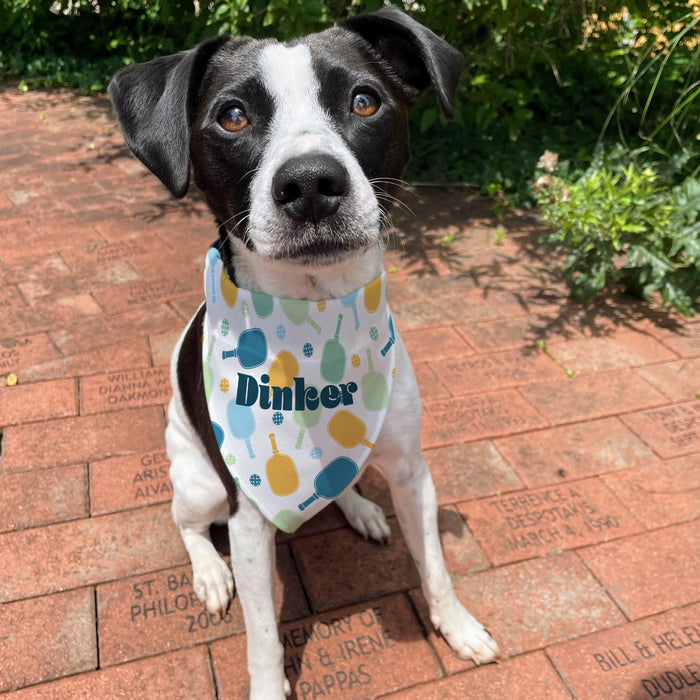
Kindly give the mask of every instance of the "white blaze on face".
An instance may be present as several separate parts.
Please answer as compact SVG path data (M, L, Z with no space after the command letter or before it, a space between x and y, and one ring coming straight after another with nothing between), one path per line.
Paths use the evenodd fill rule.
M307 45L301 44L291 47L280 44L273 44L263 49L260 60L260 68L264 83L273 100L274 114L268 131L269 139L261 164L251 183L251 212L249 222L249 234L258 252L265 257L272 256L289 230L289 221L272 197L271 185L275 172L290 158L308 153L330 155L343 164L349 175L349 185L345 206L351 209L345 212L354 232L361 232L379 240L379 208L373 190L356 159L345 143L331 117L323 108L319 101L320 85L314 69L311 53ZM349 111L352 95L339 95L337 99L347 101Z

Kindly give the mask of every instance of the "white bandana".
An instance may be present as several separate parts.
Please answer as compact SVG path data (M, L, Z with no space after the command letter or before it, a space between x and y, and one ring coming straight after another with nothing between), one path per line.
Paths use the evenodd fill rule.
M219 449L238 486L278 528L291 533L336 498L358 478L380 433L392 390L395 363L394 326L386 298L386 273L344 298L319 301L284 299L242 289L229 280L216 247L208 251L205 266L206 319L203 331L202 373L210 418Z

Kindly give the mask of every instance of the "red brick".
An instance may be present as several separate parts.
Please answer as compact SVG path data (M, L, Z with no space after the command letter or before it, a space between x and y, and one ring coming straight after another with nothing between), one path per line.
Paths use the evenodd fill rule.
M455 442L481 439L530 430L544 426L545 422L515 389L433 402L424 404L422 441L424 448L437 447Z
M464 357L454 357L431 365L438 376L454 396L466 395L521 386L528 384L560 379L561 371L552 361L536 349L522 349L515 351L485 355L472 355Z
M46 333L18 338L10 338L0 341L0 374L19 371L23 377L26 377L34 365L55 360L60 355Z
M510 700L570 700L571 696L546 657L541 651L492 664L430 684L410 689L388 696L386 700L494 700L501 697Z
M418 384L421 401L430 401L450 397L450 391L442 384L430 365L426 363L422 363L414 366L414 371Z
M426 361L433 361L444 358L451 358L455 356L464 355L473 351L467 342L451 326L432 329L424 329L402 332L402 338L412 361L415 364Z
M458 510L454 507L439 508L438 520L441 543L446 567L451 576L461 576L484 570L489 567L489 561L476 539L470 531Z
M399 594L282 625L281 636L285 651L285 670L297 698L338 697L349 700L364 700L397 690L436 679L440 671L437 663L407 600ZM244 636L238 636L212 643L212 658L222 700L247 697L249 683L245 669L246 641Z
M134 337L120 344L97 348L93 350L82 352L58 359L36 364L22 373L22 377L28 381L35 381L67 376L81 376L93 374L107 370L116 371L130 368L147 366L150 362L150 354L146 338Z
M523 387L521 390L526 399L553 424L585 420L662 405L667 401L660 393L642 381L631 371L603 373L591 376L579 376L561 381L532 386Z
M238 598L234 599L227 614L221 619L208 613L193 591L191 565L182 566L98 586L98 605L100 660L103 667L142 657L242 633L244 629L243 615ZM275 595L277 613L285 620L303 617L309 612L288 547L282 544L277 549L277 562L278 568Z
M156 405L166 405L171 397L170 374L169 367L151 367L143 369L136 369L83 378L80 382L80 393L81 415Z
M392 534L388 544L382 545L366 540L348 527L324 534L294 539L292 543L293 553L298 564L304 585L314 611L323 611L363 600L367 598L409 589L419 584L418 576L396 520L392 517L389 522ZM328 574L329 569L334 570L333 583L329 583ZM362 575L358 575L357 566L362 561Z
M143 306L165 302L177 297L190 294L202 287L202 280L194 274L189 278L181 276L157 278L142 281L102 288L94 293L95 298L110 315Z
M694 519L700 516L700 500L698 496L700 489L700 453L607 475L602 478L639 521L645 524L647 528L654 529L681 522Z
M125 454L162 447L164 443L164 420L162 408L157 407L139 409L50 421L30 425L12 426L4 430L2 462L4 470L17 470L29 467L46 467L70 464L85 460L101 459L113 455Z
M548 288L522 289L514 291L499 292L489 295L487 299L503 316L511 318L529 316L536 314L547 314L556 313L567 301L567 290L550 287Z
M110 580L133 574L183 564L187 558L179 533L172 520L169 506L165 504L121 513L9 533L0 536L0 570L12 573L0 581L0 600L4 601L33 596Z
M47 382L20 384L10 387L0 387L0 426L14 425L36 421L77 415L77 402L76 381L71 379Z
M400 329L430 328L447 323L454 323L475 322L500 318L500 314L484 300L478 297L471 296L466 299L454 297L446 300L442 295L437 297L402 303L392 303L392 309Z
M636 370L645 380L671 399L678 402L685 401L692 399L700 389L700 357L697 358L647 366Z
M74 465L49 470L4 474L0 474L0 531L20 529L88 516L88 492L85 466L81 465Z
M548 344L548 349L557 360L577 373L600 372L640 366L655 362L676 359L676 355L644 332L628 332L613 335L579 339L561 343L553 341Z
M491 569L454 580L457 595L467 608L489 631L505 656L512 656L613 626L624 622L624 618L583 563L572 552L568 552ZM431 640L442 662L451 673L465 667L466 662L458 660L441 637L434 634ZM416 590L415 599L422 599L422 594Z
M90 497L91 511L93 515L129 509L160 502L170 501L172 497L172 488L169 477L170 460L164 448L137 454L94 462L90 464Z
M175 348L178 340L184 328L184 323L182 329L175 329L169 332L153 335L149 337L149 344L152 362L156 366L168 366Z
M78 270L88 267L100 267L108 263L130 261L151 254L166 255L171 251L156 237L143 237L136 234L122 240L112 243L102 241L89 246L79 247L73 247L62 249L61 254L64 260L74 269Z
M536 490L516 492L463 504L458 507L469 527L491 560L496 565L553 553L611 539L616 539L640 532L643 528L613 494L597 478Z
M7 691L35 683L96 668L97 664L94 601L94 594L91 588L83 588L78 590L0 605L0 628L2 632L0 639L3 672L0 676L0 691ZM7 572L13 569L4 567L3 571Z
M676 610L641 621L597 633L548 648L547 653L566 683L581 700L603 698L655 698L671 696L675 699L692 700L697 697L700 690L700 669L698 664L697 647L700 642L700 605L696 604L681 610Z
M23 689L7 695L8 700L45 700L48 696L54 700L74 700L78 698L167 698L171 700L216 700L216 694L206 647L200 646L194 648L88 673L81 674L49 683Z
M695 357L700 356L700 323L686 323L683 327L674 330L663 328L653 328L652 333L662 342L681 357Z
M627 415L622 417L623 421L663 458L669 458L695 452L700 449L700 399L692 402L643 411Z
M502 438L495 441L496 446L527 486L534 487L570 479L582 478L650 462L656 460L654 453L638 438L616 418L604 418L591 421Z
M700 520L588 548L579 551L580 555L629 618L636 619L697 601L698 588L697 583L700 578L700 558L696 555L700 549Z

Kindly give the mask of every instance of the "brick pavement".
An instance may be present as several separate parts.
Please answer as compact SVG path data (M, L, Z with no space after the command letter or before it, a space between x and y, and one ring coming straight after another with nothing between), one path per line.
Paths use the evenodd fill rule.
M427 624L425 606L381 476L370 469L360 489L385 507L395 535L385 548L353 535L333 506L293 537L280 537L277 597L288 670L297 698L615 698L700 697L700 404L700 322L677 319L613 296L590 309L570 302L556 272L558 260L537 247L538 223L523 212L495 222L489 205L461 189L421 188L405 197L416 217L398 210L394 250L387 254L393 310L414 360L425 410L423 440L436 479L444 550L459 595L492 632L505 654L504 662L479 668L455 658ZM170 388L166 367L174 341L200 299L203 256L214 234L208 213L196 197L177 202L125 150L107 101L63 91L23 94L5 86L0 96L0 373L18 375L18 385L0 387L0 688L10 698L246 698L243 623L237 600L222 622L208 616L193 596L186 556L169 514L170 494L163 431Z

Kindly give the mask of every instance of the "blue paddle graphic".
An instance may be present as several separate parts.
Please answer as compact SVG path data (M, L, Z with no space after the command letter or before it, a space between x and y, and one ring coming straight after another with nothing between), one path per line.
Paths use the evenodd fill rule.
M381 349L381 355L386 356L392 346L395 342L395 334L393 322L393 318L391 315L389 318L389 325L390 337L384 348Z
M267 358L268 349L266 339L262 330L258 328L244 330L239 336L237 349L222 351L222 358L237 357L242 367L250 369L261 365Z
M330 500L336 497L353 481L359 470L357 464L352 460L346 457L338 457L329 463L316 477L314 483L315 493L309 498L298 506L299 510L304 510L320 497L323 497Z
M256 428L256 422L252 407L237 404L235 400L231 400L228 404L226 409L227 419L231 433L235 438L245 441L251 459L255 459L255 455L250 440Z
M224 432L220 425L213 421L211 421L211 424L216 441L219 448L222 446L224 439Z

